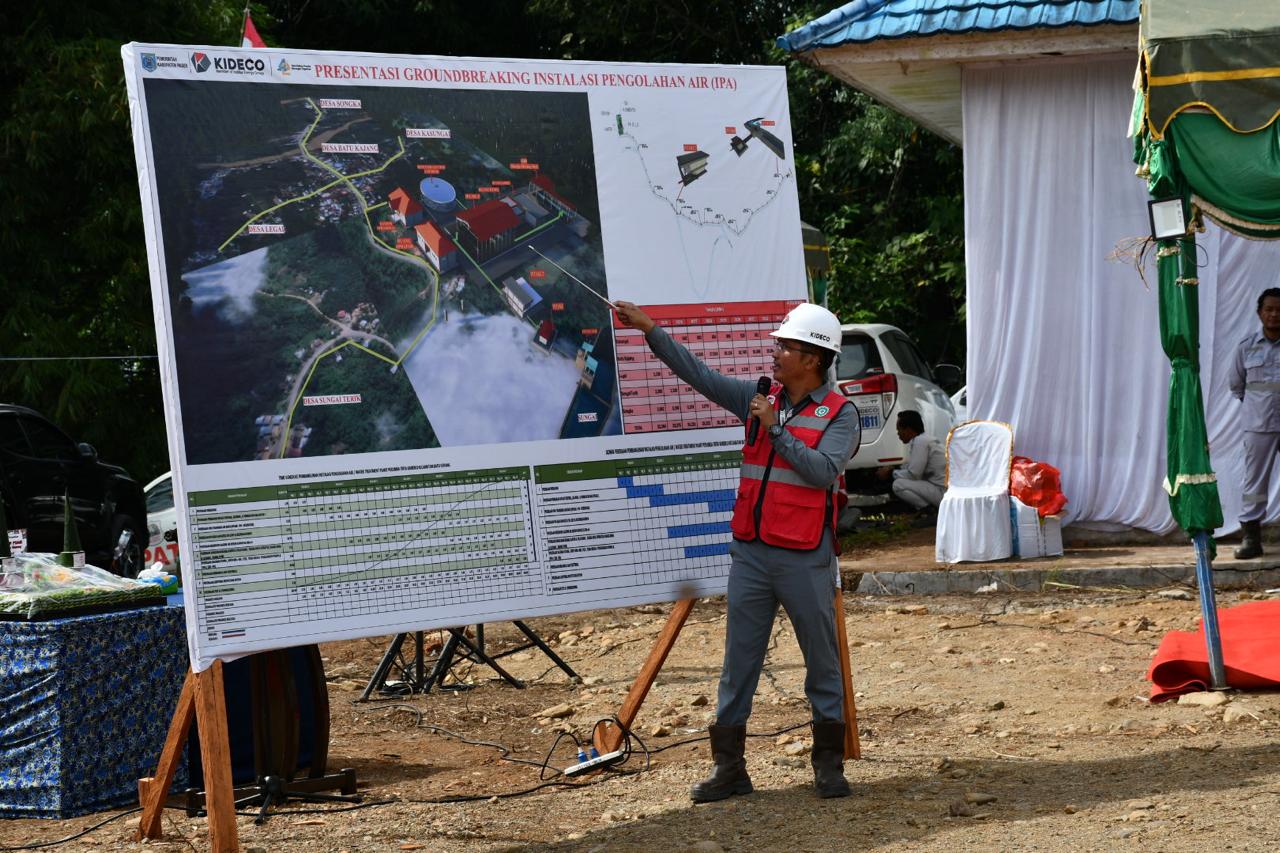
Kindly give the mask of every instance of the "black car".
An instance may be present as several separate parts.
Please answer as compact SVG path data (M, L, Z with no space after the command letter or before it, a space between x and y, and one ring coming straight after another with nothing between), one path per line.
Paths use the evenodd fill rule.
M29 552L61 552L63 542L64 494L69 494L85 558L91 564L133 578L142 567L143 551L147 544L147 520L143 488L122 468L100 462L92 445L75 442L40 414L23 406L0 404L0 497L4 501L5 518L10 529L26 528ZM126 548L119 549L123 531L132 532Z

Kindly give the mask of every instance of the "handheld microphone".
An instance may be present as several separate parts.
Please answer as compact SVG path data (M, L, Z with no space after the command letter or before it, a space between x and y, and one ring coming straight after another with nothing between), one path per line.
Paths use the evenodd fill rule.
M760 422L757 417L751 416L748 421L747 445L754 445L758 436ZM771 384L770 378L766 376L761 376L757 382L756 389L756 393L761 395L766 394L770 390Z

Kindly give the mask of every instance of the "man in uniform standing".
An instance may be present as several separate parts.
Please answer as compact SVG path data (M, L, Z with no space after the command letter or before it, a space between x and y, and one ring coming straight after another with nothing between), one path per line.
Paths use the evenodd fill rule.
M1242 425L1244 432L1244 475L1240 521L1243 531L1243 544L1233 552L1236 559L1248 559L1260 556L1263 552L1261 541L1261 522L1266 512L1266 504L1273 464L1280 449L1280 288L1269 288L1259 296L1257 312L1261 323L1261 330L1244 339L1237 349L1229 382L1230 391L1242 404Z
M844 747L843 686L834 615L834 597L839 587L835 526L842 472L861 440L858 411L827 380L828 370L840 350L841 332L837 317L822 307L803 303L791 311L774 333L773 383L767 396L756 391L756 383L724 376L699 361L634 304L618 300L616 307L620 321L643 332L653 353L698 392L743 420L758 419L758 434L744 445L740 484L733 512L726 641L718 693L717 722L708 728L715 766L711 777L694 785L690 795L695 802L707 802L753 791L744 759L746 728L779 602L790 617L806 666L805 690L811 706L815 787L820 797L843 797L851 792L842 770Z

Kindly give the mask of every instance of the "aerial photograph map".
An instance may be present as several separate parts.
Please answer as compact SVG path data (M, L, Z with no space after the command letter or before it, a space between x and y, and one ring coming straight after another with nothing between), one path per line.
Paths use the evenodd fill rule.
M565 93L276 85L151 79L145 85L188 465L609 435L622 432L586 94Z

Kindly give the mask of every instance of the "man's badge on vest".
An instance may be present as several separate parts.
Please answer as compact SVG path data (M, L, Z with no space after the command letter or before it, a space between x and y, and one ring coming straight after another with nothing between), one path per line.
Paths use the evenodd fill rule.
M819 417L825 417L830 411L830 407L823 405L818 407L815 411L815 415Z

